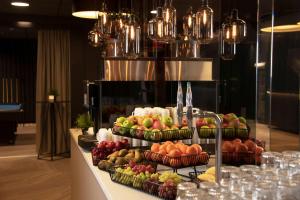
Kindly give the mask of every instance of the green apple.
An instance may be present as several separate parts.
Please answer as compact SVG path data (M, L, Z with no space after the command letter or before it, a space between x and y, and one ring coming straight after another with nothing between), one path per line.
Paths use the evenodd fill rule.
M121 116L122 117L118 117L116 121L117 123L121 123L121 124L127 119L125 117Z
M131 127L130 131L130 135L134 137L136 136L136 132L138 127L140 126L137 125L135 125Z
M239 117L239 121L244 124L246 124L246 119L243 117Z
M148 117L143 120L143 125L147 128L148 128L152 127L153 123L153 119Z
M215 120L212 118L206 118L207 123L210 124L215 124Z
M173 121L171 117L167 116L166 116L162 118L162 123L169 127L171 127L173 125Z
M126 120L122 123L122 127L129 128L130 128L134 125L132 121L128 120Z

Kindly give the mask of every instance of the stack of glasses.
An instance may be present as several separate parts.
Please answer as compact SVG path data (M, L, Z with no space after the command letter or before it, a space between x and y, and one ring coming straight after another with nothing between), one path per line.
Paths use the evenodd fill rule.
M194 200L201 199L213 200L218 199L230 200L231 199L254 200L295 200L300 199L300 152L296 151L286 151L281 153L275 152L264 152L262 155L261 165L260 167L253 165L243 165L239 167L225 166L221 168L222 176L220 184L208 182L200 182L200 190L192 188L186 190L178 195L176 199L190 199Z

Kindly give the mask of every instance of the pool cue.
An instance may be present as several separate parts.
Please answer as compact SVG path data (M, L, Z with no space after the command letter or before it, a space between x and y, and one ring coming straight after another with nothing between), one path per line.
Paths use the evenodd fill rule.
M19 92L18 86L19 82L17 78L16 81L16 102L19 103L19 93L18 90Z
M3 88L2 93L2 101L4 104L5 96L5 89L4 78L2 78L2 90Z
M6 103L8 103L8 79L6 78L5 82L6 80Z
M13 103L13 79L10 79L10 103Z

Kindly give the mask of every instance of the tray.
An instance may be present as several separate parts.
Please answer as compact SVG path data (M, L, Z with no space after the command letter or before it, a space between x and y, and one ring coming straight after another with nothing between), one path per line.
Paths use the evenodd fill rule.
M131 138L140 139L151 142L161 142L179 140L191 139L193 138L194 128L190 129L167 130L160 131L144 130L122 127L115 125L112 130L113 135L118 135L127 137Z
M225 164L237 166L244 165L260 165L260 157L262 157L257 155L253 152L222 152L222 162Z
M177 187L175 186L164 186L162 183L158 182L154 182L149 179L142 180L141 178L135 177L133 175L123 174L125 173L118 172L115 170L109 170L109 173L112 181L116 183L121 184L126 186L137 190L163 199L170 200L175 200L177 192ZM163 191L169 191L168 193Z
M246 129L228 128L222 128L222 138L225 139L233 139L237 138L244 139L249 139L250 129ZM197 130L199 138L211 139L215 139L215 137L217 130L216 128L208 128L202 129L204 128L197 127Z
M183 168L196 166L203 165L207 165L208 162L210 157L209 154L205 153L198 155L200 154L195 155L191 155L176 157L172 157L165 155L165 156L158 153L152 152L148 150L144 152L145 158L150 161L156 162L162 165L164 165L170 167L174 169L179 169Z

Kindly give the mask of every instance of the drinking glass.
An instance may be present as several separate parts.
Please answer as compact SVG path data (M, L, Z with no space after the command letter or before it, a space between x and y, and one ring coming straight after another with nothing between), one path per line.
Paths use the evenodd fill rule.
M253 200L271 200L276 199L276 184L271 182L272 181L262 181L258 183L257 184L255 190L253 194Z
M282 153L283 157L285 157L295 159L299 158L300 160L300 151L283 151Z
M281 157L282 155L281 153L275 152L264 152L262 153L261 162L261 166L263 169L270 168L274 168L275 166L275 160L277 157Z
M222 167L221 168L221 176L222 178L220 183L222 187L229 187L230 180L231 178L231 174L233 173L237 173L241 170L237 167L231 166L224 166Z
M291 161L288 163L289 169L289 175L292 176L292 175L300 173L300 159L298 159L296 160Z
M197 187L196 183L190 182L182 182L184 183L179 183L177 186L177 195L176 200L180 200L184 199L185 193L187 191L189 191L193 189L197 189Z
M255 172L261 171L260 170L260 168L258 166L254 165L242 165L241 164L240 169L243 173L252 174Z

